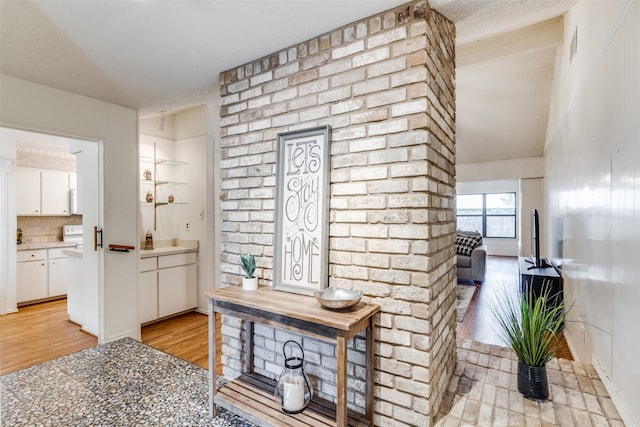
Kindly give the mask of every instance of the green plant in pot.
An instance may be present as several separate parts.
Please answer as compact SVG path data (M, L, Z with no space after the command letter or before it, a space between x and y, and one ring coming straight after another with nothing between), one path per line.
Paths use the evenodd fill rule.
M546 365L555 355L561 340L559 339L565 320L565 305L559 296L552 293L550 283L546 280L537 292L533 292L533 287L526 285L527 292L520 291L517 298L510 297L507 292L499 296L495 302L490 308L492 314L496 320L498 332L511 347L518 357L518 390L527 398L538 401L546 400L549 396Z
M246 274L246 277L243 277L242 282L243 289L248 290L253 290L257 289L258 285L258 278L254 276L254 272L256 268L256 263L254 255L246 254L241 254L241 258L242 268Z

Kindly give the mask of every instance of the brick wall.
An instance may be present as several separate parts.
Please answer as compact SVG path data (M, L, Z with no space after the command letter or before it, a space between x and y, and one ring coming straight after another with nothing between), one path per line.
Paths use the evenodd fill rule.
M241 284L240 252L248 252L257 255L260 284L271 285L275 211L276 133L328 124L332 126L331 159L329 285L363 290L366 300L380 305L383 311L376 321L375 423L388 426L424 426L432 423L455 365L455 268L454 232L455 147L454 26L421 0L332 31L223 73L220 77L221 103L221 259L222 285ZM335 348L327 343L296 337L304 345L308 371L322 396L330 398L335 395L334 372ZM282 343L292 335L272 328L256 327L256 370L272 377L282 371ZM225 376L234 377L240 372L242 322L224 315L223 346ZM363 406L363 338L357 336L349 345L349 407L361 410Z

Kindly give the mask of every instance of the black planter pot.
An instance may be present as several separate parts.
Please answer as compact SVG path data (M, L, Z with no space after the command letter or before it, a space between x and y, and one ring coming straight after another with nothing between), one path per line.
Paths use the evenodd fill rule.
M539 367L529 366L518 360L518 391L522 393L526 398L537 401L542 401L548 399L549 393L546 366Z

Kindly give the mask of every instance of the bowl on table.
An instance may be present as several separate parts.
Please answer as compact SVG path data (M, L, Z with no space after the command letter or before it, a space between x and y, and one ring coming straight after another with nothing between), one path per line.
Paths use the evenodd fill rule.
M348 309L356 305L361 300L363 293L363 291L346 289L338 287L330 287L314 293L315 298L321 305L324 308L332 310L343 310Z

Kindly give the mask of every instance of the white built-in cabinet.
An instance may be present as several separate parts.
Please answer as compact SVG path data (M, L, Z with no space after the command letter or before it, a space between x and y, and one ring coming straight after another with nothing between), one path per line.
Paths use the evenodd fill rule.
M18 167L16 177L17 188L16 211L18 216L38 216L42 215L53 216L63 216L70 215L70 199L69 195L70 183L76 177L72 177L73 173L63 171Z
M43 249L22 251L18 251L17 256L17 303L22 303L61 296L67 294L67 261L62 248L56 248L54 249Z
M198 300L197 289L198 285L197 278L197 252L192 252L148 257L140 259L139 302L139 309L140 323L145 323L168 316L196 308Z

